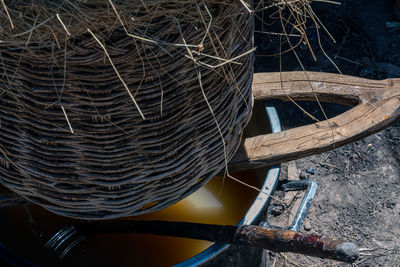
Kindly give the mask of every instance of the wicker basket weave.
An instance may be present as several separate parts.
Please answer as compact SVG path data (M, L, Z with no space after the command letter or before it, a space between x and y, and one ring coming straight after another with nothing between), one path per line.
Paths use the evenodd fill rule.
M202 0L196 5L186 5L184 15L172 18L161 11L150 15L143 10L132 10L141 26L136 32L145 33L148 38L155 36L164 42L152 42L127 36L115 16L110 16L110 23L116 26L112 29L92 31L99 41L86 31L81 34L43 44L35 41L35 36L26 44L0 42L2 82L0 86L0 179L2 184L15 192L57 214L84 219L105 219L142 214L162 209L189 195L223 169L238 147L243 129L250 117L252 106L251 82L253 70L253 55L249 52L253 47L253 16L237 1L220 1L207 1L207 9L201 6ZM126 84L144 116L144 121L122 82ZM198 48L177 44L198 44ZM212 15L212 22L206 18L207 13ZM115 69L104 51L107 50Z

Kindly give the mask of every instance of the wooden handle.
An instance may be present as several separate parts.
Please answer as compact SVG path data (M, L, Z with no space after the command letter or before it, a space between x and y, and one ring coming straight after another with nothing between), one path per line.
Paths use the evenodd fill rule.
M350 242L332 239L316 235L302 235L296 231L271 229L258 226L250 225L235 226L231 225L219 225L182 222L120 220L118 221L83 223L75 226L75 228L80 235L86 235L102 233L145 233L149 234L179 237L204 240L220 243L249 246L253 246L278 252L293 252L316 257L333 259L345 262L353 262L359 258L359 251L356 245ZM56 235L57 242L62 243L66 241L61 239ZM66 239L72 237L67 234ZM54 242L53 238L48 242ZM77 243L71 242L75 245Z
M239 226L235 236L236 240L238 240L233 243L246 244L278 252L293 252L316 257L332 259L344 262L352 263L359 258L359 250L355 244L347 241L333 239L314 234L304 235L294 231L270 229L262 227L250 225Z
M243 145L230 163L230 171L236 171L260 167L292 160L333 149L377 132L383 129L400 117L400 79L390 79L378 81L343 75L313 72L285 72L281 73L258 73L254 75L253 90L255 101L260 101L269 99L296 100L316 100L316 96L320 101L358 105L346 112L331 119L277 133L269 134L245 139Z

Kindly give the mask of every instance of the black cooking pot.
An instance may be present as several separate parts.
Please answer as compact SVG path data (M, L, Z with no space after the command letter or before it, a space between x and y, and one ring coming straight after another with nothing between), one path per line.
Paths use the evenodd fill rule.
M214 244L209 247L197 255L176 265L177 266L259 266L263 258L263 250L250 247L240 247L231 245L219 244ZM279 174L280 166L274 166L266 170L259 170L258 175L263 181L262 192L259 193L242 219L238 224L251 224L256 225L261 222L261 215L265 213L270 201L269 196L275 189ZM253 117L245 131L245 135L248 137L269 132L277 132L281 130L281 126L275 108L264 104L255 104ZM0 245L0 261L17 266L36 266L26 259L31 258L18 251L17 245L9 245L3 241L0 236L0 241L5 243ZM4 230L1 224L6 219L1 217L0 224L0 229ZM51 257L51 255L45 253L40 257ZM23 243L24 239L19 239L14 241ZM0 213L9 214L9 212L5 213L0 208ZM49 221L49 228L53 224ZM159 255L154 255L154 257L162 257ZM54 262L48 264L53 266ZM64 266L65 264L59 264Z

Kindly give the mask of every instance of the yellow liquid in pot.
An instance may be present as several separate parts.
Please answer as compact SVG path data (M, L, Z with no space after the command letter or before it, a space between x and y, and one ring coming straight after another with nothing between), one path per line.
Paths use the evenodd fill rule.
M33 205L28 208L19 207L3 209L0 227L0 241L16 253L36 264L44 266L169 266L183 261L199 253L213 244L206 241L141 234L106 234L90 236L82 243L70 251L61 263L51 257L41 243L40 238L46 241L59 230L78 221L54 215L38 206ZM226 178L222 186L222 178L216 176L206 186L185 199L172 206L157 212L128 218L134 220L157 220L180 221L216 224L228 224L235 225L242 219L257 195L257 191ZM262 181L257 181L255 173L249 171L234 175L249 184L260 187ZM31 223L26 211L28 209L31 216Z

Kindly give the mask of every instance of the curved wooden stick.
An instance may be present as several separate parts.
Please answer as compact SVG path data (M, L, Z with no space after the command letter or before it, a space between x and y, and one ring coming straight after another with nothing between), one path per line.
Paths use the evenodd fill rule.
M298 100L315 100L316 95L320 101L350 104L348 103L359 104L350 110L331 119L277 133L264 135L245 139L243 145L230 163L230 170L234 171L260 167L296 159L336 148L377 132L385 128L400 117L400 79L390 79L378 81L336 74L309 72L286 72L282 73L258 73L254 75L253 86L253 93L256 101L271 99L277 99L288 100L288 97Z

